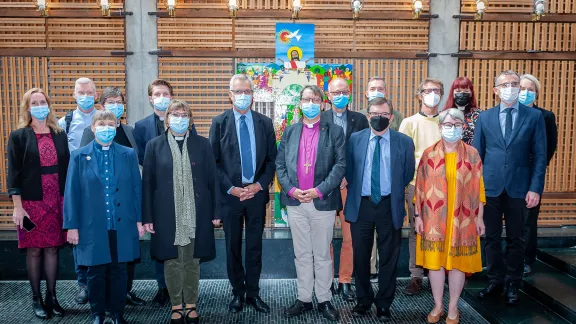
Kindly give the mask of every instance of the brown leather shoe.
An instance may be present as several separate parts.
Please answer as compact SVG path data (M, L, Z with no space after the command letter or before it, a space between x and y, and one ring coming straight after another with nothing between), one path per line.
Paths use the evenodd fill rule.
M440 319L444 314L444 312L442 310L439 314L435 315L432 314L432 312L430 312L427 318L428 323L436 323L440 321Z
M418 294L422 288L422 280L421 278L413 277L409 285L406 287L405 292L406 295L411 296Z
M446 324L458 324L459 322L459 313L458 313L455 319L453 319L448 316L446 318Z

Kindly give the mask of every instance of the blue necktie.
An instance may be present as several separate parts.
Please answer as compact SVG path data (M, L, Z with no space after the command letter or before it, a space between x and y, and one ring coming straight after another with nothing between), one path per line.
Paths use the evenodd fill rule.
M370 199L373 204L378 204L382 198L380 186L380 162L381 158L380 149L380 142L381 136L374 136L375 144L374 151L372 159L371 182L371 194Z
M504 136L506 143L508 143L510 139L512 133L513 125L512 114L513 108L507 108L505 109L506 115L505 128L505 132Z
M240 140L241 144L242 166L242 173L245 179L251 179L254 173L253 166L252 156L251 141L250 135L247 124L245 120L247 116L240 116Z

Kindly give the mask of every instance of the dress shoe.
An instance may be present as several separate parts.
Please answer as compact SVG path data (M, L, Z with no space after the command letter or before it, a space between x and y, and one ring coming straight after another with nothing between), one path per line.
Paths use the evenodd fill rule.
M191 324L196 324L200 322L200 318L199 315L196 315L196 317L191 317L190 314L195 311L196 311L196 307L192 307L188 308L185 308L185 319L184 323Z
M270 307L258 296L254 297L247 297L246 300L246 304L250 305L257 311L263 313L269 313L270 311Z
M37 296L33 296L33 301L32 306L36 317L43 319L48 319L50 318L50 314L45 307L42 301L42 298Z
M329 320L334 321L338 321L339 319L339 314L338 312L331 303L330 301L327 301L322 303L318 303L318 311L322 313L323 317Z
M370 311L371 307L371 305L365 305L358 303L357 303L352 310L352 315L355 317L360 317L368 315Z
M56 297L54 294L47 293L45 302L46 310L52 315L58 317L63 317L65 312L63 308L60 306Z
M388 308L378 307L377 308L377 316L378 320L383 321L389 321L393 318L392 317L390 310Z
M422 288L422 280L421 278L413 277L411 280L410 284L406 287L405 292L406 295L411 296L418 294Z
M297 301L291 306L286 309L285 308L284 315L286 317L292 317L299 316L303 313L307 311L313 310L313 306L311 302L306 303L299 300L295 300Z
M182 309L172 309L171 312L172 315L171 314L170 324L184 324L186 323L186 319L184 317L184 310ZM172 318L172 317L173 314L177 314L176 313L180 315L180 317L176 318Z
M153 299L153 303L158 305L160 306L164 306L169 300L169 296L167 288L159 288L157 292L157 293Z
M104 324L105 322L105 316L101 315L93 315L92 320L92 324Z
M370 277L370 282L374 283L378 283L378 274L371 274Z
M234 296L233 300L230 302L229 307L229 311L233 313L237 313L242 311L244 304L245 300L243 297L239 296Z
M456 318L453 318L455 319L449 317L449 315L446 319L446 324L458 324L459 322L459 314L458 312Z
M525 265L524 266L523 274L524 276L528 276L532 275L533 272L531 266L527 264Z
M499 296L502 294L503 290L503 286L501 285L490 283L489 285L478 293L478 296L483 299L488 298Z
M439 314L433 315L433 311L428 314L427 319L428 323L435 323L439 322L441 317L444 315L444 311L442 310Z
M128 324L126 320L124 319L122 314L114 314L113 317L113 323L116 324Z
M342 294L343 299L349 301L354 301L356 297L355 293L354 292L350 283L339 283L338 287L338 291Z
M136 296L134 293L128 292L126 298L126 304L132 306L142 306L146 304L146 302L142 299Z
M87 286L79 286L79 289L77 294L75 298L76 303L82 305L87 303L88 301L88 293Z
M516 305L518 302L518 288L516 284L511 282L507 284L505 298L506 304L511 305Z

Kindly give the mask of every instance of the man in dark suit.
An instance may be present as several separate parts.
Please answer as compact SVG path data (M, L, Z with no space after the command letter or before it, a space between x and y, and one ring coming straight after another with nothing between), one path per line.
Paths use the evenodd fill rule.
M518 103L520 84L519 75L513 71L503 71L495 80L494 92L501 100L499 105L480 114L477 120L473 145L478 151L484 163L483 174L487 200L484 217L486 228L485 248L490 284L478 294L480 298L498 297L504 290L506 304L517 304L519 284L522 278L525 249L524 232L524 218L527 208L532 208L538 205L544 187L547 150L545 123L541 112ZM503 256L501 240L502 228L502 213L505 219L507 248L506 257Z
M352 312L354 316L363 316L369 314L372 303L376 303L378 319L391 320L390 307L394 299L397 263L400 251L401 229L406 212L404 202L404 192L414 175L415 164L414 145L410 137L389 128L394 117L392 104L386 98L375 98L369 102L368 113L370 128L351 135L347 148L347 164L348 196L345 208L346 221L350 222L354 255L354 264L358 302ZM375 299L370 280L370 261L375 229L377 233L377 247L379 258L379 271L378 276L379 290Z
M275 134L271 119L251 109L253 98L252 80L246 74L237 74L231 78L229 96L233 104L233 108L214 118L210 130L210 140L218 168L223 198L222 211L226 244L228 276L233 289L234 297L228 308L233 313L242 311L244 302L251 305L259 312L269 312L270 308L259 296L259 282L262 265L262 237L266 213L266 206L269 200L269 187L274 177L276 153ZM244 225L246 243L245 262L246 270L242 264L242 232Z
M342 78L335 78L330 83L328 97L332 105L332 109L324 111L321 118L338 125L343 128L347 144L351 134L365 129L369 127L366 117L360 113L349 110L349 98L351 94L349 86L346 80ZM353 261L352 240L350 232L350 225L344 219L344 215L343 210L339 210L338 215L340 219L342 238L342 244L340 252L340 258L338 276L338 292L340 292L345 300L353 301L356 298L351 286L351 282L353 270ZM345 205L347 192L346 185L346 179L344 178L340 186L342 200ZM331 247L331 255L333 260L332 245Z
M318 304L318 310L328 319L336 322L339 318L338 312L331 303L332 293L333 262L330 256L330 245L332 240L336 211L342 209L342 201L340 195L340 185L345 173L346 161L344 132L342 128L321 118L320 114L324 96L322 90L316 86L307 85L300 93L300 107L303 114L303 121L286 128L281 140L276 161L277 176L282 189L280 196L282 205L287 206L288 220L293 239L297 279L298 297L296 302L283 313L287 317L294 317L312 309L312 292L314 288Z

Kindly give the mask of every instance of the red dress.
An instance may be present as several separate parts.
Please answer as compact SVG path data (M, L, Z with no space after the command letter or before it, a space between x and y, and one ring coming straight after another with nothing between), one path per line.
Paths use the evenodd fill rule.
M36 228L29 232L23 229L18 228L18 248L44 248L62 246L66 240L66 233L63 229L63 198L59 190L59 177L57 172L52 174L42 174L42 196L43 200L37 201L22 200L23 207L30 217L31 221L36 224ZM41 167L53 166L58 165L57 153L50 133L46 134L36 134Z

